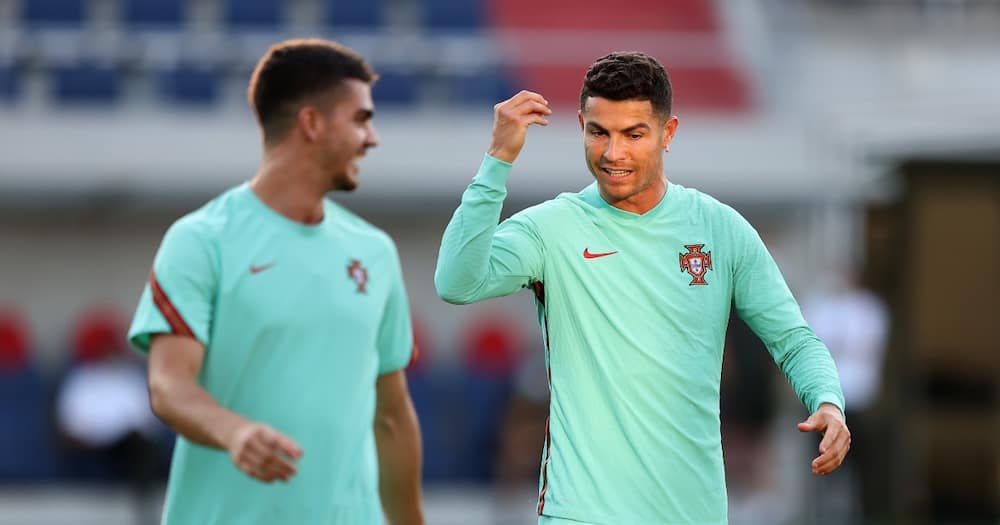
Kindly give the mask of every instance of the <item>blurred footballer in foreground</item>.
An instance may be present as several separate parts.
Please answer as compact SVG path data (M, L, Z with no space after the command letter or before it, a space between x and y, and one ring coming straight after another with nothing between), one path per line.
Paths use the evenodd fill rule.
M403 371L413 352L411 320L398 257L393 241L383 232L323 196L331 190L351 191L358 185L359 159L376 143L371 86L377 77L360 55L334 42L298 39L273 46L259 62L250 82L249 100L262 130L264 153L255 176L174 223L162 241L130 331L131 343L149 354L149 384L154 412L180 434L172 463L164 512L165 524L381 524L384 512L392 525L422 525L420 494L420 434Z

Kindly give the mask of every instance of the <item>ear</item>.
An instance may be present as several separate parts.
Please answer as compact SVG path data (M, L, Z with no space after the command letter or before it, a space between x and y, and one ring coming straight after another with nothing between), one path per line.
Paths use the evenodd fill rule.
M297 115L297 127L307 142L314 142L318 140L321 135L325 125L324 119L318 110L314 106L306 105L299 109Z
M663 133L663 140L661 146L664 151L668 151L671 143L675 135L680 120L675 116L671 115L664 124Z
M582 110L578 110L578 119L581 131L585 130L584 129L584 119L582 114Z

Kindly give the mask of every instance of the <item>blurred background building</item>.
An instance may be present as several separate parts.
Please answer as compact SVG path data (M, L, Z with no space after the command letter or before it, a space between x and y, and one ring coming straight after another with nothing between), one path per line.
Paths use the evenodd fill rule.
M817 442L794 429L806 413L754 338L735 324L727 348L722 406L733 523L997 523L1000 518L1000 337L1000 2L989 0L637 0L623 4L585 0L0 0L0 467L0 524L143 523L150 514L139 486L166 466L169 438L159 453L145 446L160 431L139 415L112 423L119 431L100 446L116 459L81 474L80 449L66 438L67 406L92 408L92 402L63 403L59 398L84 364L114 359L116 373L95 376L109 392L131 392L128 360L84 336L80 323L97 311L127 316L136 303L159 240L171 221L253 174L259 153L258 131L244 97L251 67L270 44L288 37L321 36L337 39L366 55L382 76L374 90L381 145L364 159L359 191L335 198L388 231L399 246L425 360L409 372L426 434L428 518L436 524L531 523L546 390L534 306L528 293L469 307L451 307L437 298L431 281L441 233L489 142L493 104L524 88L539 91L554 103L552 126L533 129L512 177L505 214L589 183L576 122L579 87L586 66L607 51L637 49L658 56L672 74L680 129L666 162L668 178L730 202L758 227L800 301L818 305L823 326L882 326L845 338L845 358L866 384L856 406L864 428L863 465L853 455L842 473L816 480L807 469ZM839 300L848 281L868 295L868 317ZM139 472L114 465L124 457L145 458Z

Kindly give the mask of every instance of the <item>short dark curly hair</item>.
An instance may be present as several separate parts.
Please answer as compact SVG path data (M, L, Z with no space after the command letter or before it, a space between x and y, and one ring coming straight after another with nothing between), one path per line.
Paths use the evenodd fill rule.
M287 134L304 99L311 96L321 95L338 86L347 79L357 79L369 84L373 83L378 77L363 57L351 49L336 42L322 39L292 39L273 45L258 62L251 76L248 91L248 101L263 131L265 144L270 144L279 140Z
M580 96L580 110L584 108L586 102L589 97L599 97L614 101L635 100L649 100L654 111L664 119L671 115L672 97L672 89L669 75L663 66L652 56L636 51L630 52L614 52L598 59L587 69Z

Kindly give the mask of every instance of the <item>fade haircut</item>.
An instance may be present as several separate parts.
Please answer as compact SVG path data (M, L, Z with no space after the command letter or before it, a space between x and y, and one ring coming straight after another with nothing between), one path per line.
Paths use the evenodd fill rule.
M660 63L653 57L641 52L614 52L598 59L587 69L580 96L580 109L583 110L588 97L599 97L614 101L637 100L649 100L655 113L664 121L670 116L672 103L672 89L668 73Z
M273 45L258 62L251 76L248 91L248 101L263 132L265 144L273 144L283 139L293 125L297 113L307 98L325 94L338 87L347 79L356 79L369 84L373 83L378 77L363 57L351 49L338 43L322 39L293 39Z

